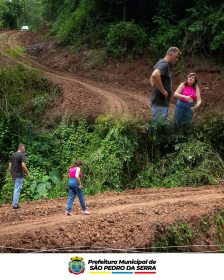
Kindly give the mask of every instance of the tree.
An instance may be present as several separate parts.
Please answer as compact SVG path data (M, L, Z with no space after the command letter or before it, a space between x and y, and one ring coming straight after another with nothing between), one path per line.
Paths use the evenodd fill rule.
M8 9L7 2L4 0L0 0L0 27L1 29L7 27L7 23L5 21L5 15L8 11Z
M7 6L8 8L4 15L4 17L5 23L8 28L12 28L13 29L17 28L17 21L18 19L21 15L22 11L22 7L19 1L18 0L14 0L14 1L7 2Z

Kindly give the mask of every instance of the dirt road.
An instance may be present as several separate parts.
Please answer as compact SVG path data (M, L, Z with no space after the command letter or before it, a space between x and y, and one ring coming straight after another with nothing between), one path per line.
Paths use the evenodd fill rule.
M109 114L117 116L130 115L146 119L149 117L149 110L148 97L144 96L139 92L133 91L133 92L114 86L112 87L105 84L84 79L82 80L67 72L53 70L37 62L30 56L21 54L18 50L17 37L20 36L20 32L7 32L0 34L0 49L3 56L6 59L22 65L27 69L35 69L43 73L45 77L55 84L57 84L63 91L63 101L58 103L49 113L53 117L58 115L83 116L95 118L100 114ZM16 57L9 54L9 49L16 53Z
M147 63L147 59L136 60L132 63L118 63L112 62L104 67L90 71L77 66L77 61L83 60L76 57L76 54L70 52L56 47L50 42L42 52L35 56L28 55L21 51L20 45L27 46L37 43L41 39L37 34L20 32L1 31L0 34L0 60L4 60L5 63L14 65L18 63L29 69L35 68L37 71L41 71L47 78L60 87L63 91L63 98L59 100L53 108L48 112L48 116L52 119L59 119L63 116L70 116L75 117L84 116L93 119L100 114L111 114L117 116L129 115L143 119L147 121L150 119L149 99L151 94L148 79L143 77L148 77L152 68L152 64ZM223 71L218 65L209 65L205 68L206 62L199 62L186 64L181 75L173 72L172 78L174 90L185 78L186 73L193 71L197 73L202 97L202 104L197 112L194 113L194 120L202 121L210 115L212 116L223 110L224 98L222 91L224 86ZM170 110L171 122L174 114L176 100L171 98Z
M106 193L93 196L87 198L87 206L92 215L86 216L81 215L78 199L74 202L72 216L68 217L64 215L67 202L67 198L48 200L21 203L21 209L13 210L10 205L5 205L0 207L0 220L1 224L0 235L0 252L49 251L76 251L80 250L91 251L100 251L115 250L119 251L150 250L150 247L155 237L162 228L167 228L176 221L186 221L190 223L200 220L204 214L210 214L223 207L224 199L224 185L220 186L208 186L196 188L160 189L151 190L147 189L130 190L122 193Z

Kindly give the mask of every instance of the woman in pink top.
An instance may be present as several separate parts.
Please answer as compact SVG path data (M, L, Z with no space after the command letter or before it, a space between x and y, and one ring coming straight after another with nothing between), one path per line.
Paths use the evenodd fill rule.
M174 97L178 98L178 100L176 104L176 107L174 121L175 128L182 128L190 123L192 119L194 110L196 110L201 104L201 99L200 90L197 84L197 78L195 73L189 73L187 77L186 81L181 83L177 89L174 94Z
M68 203L65 215L68 216L70 216L73 203L76 195L78 195L79 199L82 209L82 214L86 215L91 214L87 211L84 194L82 188L81 182L81 178L83 175L81 171L82 163L79 159L75 163L75 165L69 169L69 196Z

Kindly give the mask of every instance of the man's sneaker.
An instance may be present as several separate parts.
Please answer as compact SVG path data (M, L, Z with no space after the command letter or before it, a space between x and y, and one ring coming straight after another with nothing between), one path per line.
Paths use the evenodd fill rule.
M71 213L67 211L65 212L65 216L71 216Z
M86 210L85 210L81 212L83 213L81 214L86 215L90 215L90 212Z
M19 205L15 205L14 207L13 205L13 209L19 209L21 207Z

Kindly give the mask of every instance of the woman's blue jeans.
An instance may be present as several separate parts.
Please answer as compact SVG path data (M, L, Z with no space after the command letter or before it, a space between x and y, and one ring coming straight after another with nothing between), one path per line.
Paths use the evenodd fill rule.
M69 196L68 203L66 211L69 212L71 211L74 200L77 194L79 199L81 206L82 210L84 211L86 210L86 206L84 194L82 190L83 189L80 189L76 179L74 178L70 178L69 181Z
M182 128L187 125L189 125L192 120L193 114L192 108L193 104L194 103L185 102L181 100L178 100L176 104L175 115L174 120L174 124L175 128Z

